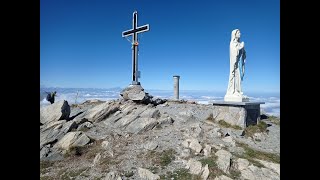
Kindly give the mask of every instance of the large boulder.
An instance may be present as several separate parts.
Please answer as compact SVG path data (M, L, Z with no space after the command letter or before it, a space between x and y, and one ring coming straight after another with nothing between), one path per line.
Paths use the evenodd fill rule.
M187 161L187 167L185 168L189 169L189 171L191 174L200 175L202 171L202 166L201 162L198 161L193 159L189 159L188 163Z
M269 169L265 168L259 168L253 165L250 165L245 169L241 171L241 179L246 179L250 180L263 179L278 180L280 179L280 175Z
M193 138L191 139L186 139L186 140L182 142L182 145L185 147L187 147L193 150L197 153L201 153L200 152L202 149L202 147L197 139Z
M81 115L76 117L75 119L78 123L78 121L87 120L91 122L99 122L108 117L112 114L119 110L119 106L120 106L119 102L113 101L109 101L111 102L106 102L95 106L87 111Z
M61 139L65 134L69 132L73 129L76 129L78 125L74 122L76 121L70 121L66 122L66 120L62 120L60 121L52 122L45 125L44 126L44 127L40 129L40 149L45 145L49 144L53 144L57 141Z
M148 94L144 92L144 90L141 85L130 85L124 89L120 92L120 94L123 98L125 100L142 101L148 98Z
M75 131L77 132L70 132L68 133L54 145L54 147L59 149L68 150L72 147L81 147L89 143L90 141L90 140L84 133L80 131Z
M237 165L237 169L240 171L241 171L247 168L249 165L250 164L248 160L240 158L236 160Z
M137 118L129 124L128 125L126 128L127 131L135 134L147 131L151 129L157 125L158 123L157 119L161 116L159 110L152 108L150 108L150 105L147 106L147 108L149 107L150 109L147 109L139 114Z
M118 120L115 124L116 127L125 127L127 126L141 116L139 115L149 108L149 106L141 105L136 105L132 104L132 109L128 112L123 111L123 113L121 113L123 117ZM110 123L108 119L107 121L109 123ZM104 124L108 125L107 123Z
M209 157L211 154L211 146L206 144L205 145L205 146L203 150L204 154L204 156Z
M47 145L43 147L40 151L40 159L41 159L47 156L47 155L50 151L50 145Z
M47 106L41 107L40 110L40 123L43 124L55 121L62 120L67 120L69 119L70 111L70 107L67 101L63 100L64 101L59 101Z
M233 136L228 136L223 138L222 137L222 141L226 142L227 145L233 147L237 146L236 145L236 141L231 137Z
M152 96L145 92L141 85L129 85L129 86L122 90L120 93L121 96L125 101L130 100L140 103L147 104L152 104L156 106L160 104L162 104L166 102L168 100L164 99L156 98Z
M217 162L218 168L222 170L223 171L228 174L229 172L230 167L231 163L232 154L229 152L225 150L222 149L218 151L214 154L219 158L217 158Z
M158 146L158 142L154 141L148 141L150 142L146 142L146 143L142 145L144 149L151 150L151 151L156 149Z
M131 133L136 134L140 133L145 132L152 129L153 128L158 124L158 121L154 118L137 118L136 120L129 124L126 128L127 131Z
M203 180L206 180L208 177L210 172L208 166L208 164L206 164L202 169L203 171L201 176Z

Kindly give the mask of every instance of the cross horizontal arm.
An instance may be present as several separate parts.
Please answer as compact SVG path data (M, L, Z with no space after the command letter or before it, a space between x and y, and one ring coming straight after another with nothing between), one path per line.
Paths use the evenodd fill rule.
M135 33L139 33L147 31L149 31L149 24L143 26L141 26L136 29L131 29L127 31L125 31L122 33L122 37L128 36Z

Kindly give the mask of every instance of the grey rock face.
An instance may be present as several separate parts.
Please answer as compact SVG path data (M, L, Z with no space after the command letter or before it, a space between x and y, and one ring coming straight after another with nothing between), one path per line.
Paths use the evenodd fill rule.
M220 126L215 120L210 124L204 122L214 108L212 105L188 104L184 102L167 102L166 105L155 106L151 104L138 103L131 100L119 100L107 102L90 102L76 106L71 106L73 113L84 112L73 119L48 122L40 126L40 159L53 161L60 160L66 170L71 172L86 169L82 174L72 179L92 179L96 178L109 179L134 179L158 179L160 175L186 168L189 160L193 159L189 164L188 170L204 179L208 178L210 168L205 164L200 163L201 159L206 159L215 153L218 157L216 161L218 168L224 170L226 176L220 176L215 179L229 180L229 168L241 171L241 179L279 179L279 164L260 161L264 168L253 167L249 160L232 157L230 153L237 155L242 155L245 151L237 142L234 147L234 141L243 143L256 150L275 149L278 141L275 133L279 133L280 127L273 125L268 128L269 132L265 134L265 139L261 137L261 142L256 142L240 135L242 131ZM67 158L63 155L69 147L88 145L81 156ZM164 157L172 148L172 161L167 165L159 168L158 164L154 163L157 158ZM49 175L56 178L60 170L57 165L49 168L48 172L40 174L41 178ZM118 110L108 115L104 114L112 106L119 106ZM86 127L82 132L71 132ZM140 168L140 175L137 167L143 167L146 171ZM230 136L222 138L227 132ZM90 140L96 140L91 145Z
M70 113L70 107L67 101L63 100L64 101L59 101L50 105L43 107L40 108L40 123L43 124L49 123L54 121L63 120L63 119L68 120Z
M208 177L210 172L208 168L208 164L207 164L202 168L203 172L201 176L203 180L206 180Z
M204 154L204 156L208 157L209 155L210 157L211 151L211 146L210 146L206 144L204 150L203 148Z
M166 115L162 115L160 119L158 121L160 125L163 124L170 124L174 123L174 121L170 116Z
M215 154L217 156L218 156L217 162L218 168L225 172L225 173L229 173L229 171L231 163L231 157L232 157L231 153L225 150L221 149L222 150L218 150Z
M105 180L122 180L122 179L116 172L112 171L113 172L109 172L104 179Z
M40 159L41 160L56 161L61 160L63 159L63 155L58 151L57 151L54 149L50 149L50 151L47 156Z
M158 124L157 120L154 118L139 118L137 119L128 125L126 129L128 132L136 134L139 133L150 130Z
M150 141L150 142L145 143L143 146L145 149L150 150L154 150L158 147L158 143L154 141Z
M148 109L149 108L148 106L144 106L140 105L137 107L133 107L136 105L132 104L132 109L130 111L126 112L125 112L126 110L124 109L124 113L120 113L122 114L122 116L119 120L115 122L115 126L120 128L128 126L129 124L139 118L141 113L142 113ZM109 120L106 121L109 123ZM127 108L129 108L128 106Z
M112 114L119 110L119 106L120 106L119 102L115 102L111 101L112 102L106 102L98 105L90 109L81 115L75 118L76 121L83 120L81 119L86 119L91 122L99 122L104 119L108 117Z
M200 152L202 148L202 147L197 139L191 139L189 146L189 147L197 153L201 153Z
M141 179L146 180L155 180L160 179L160 176L152 173L152 172L146 169L140 168L138 168L138 174Z
M247 168L241 171L241 176L243 179L254 180L261 179L276 180L280 179L280 176L276 173L269 169L263 168L259 168L253 165L251 165Z
M199 123L193 123L188 126L191 127L186 130L186 136L192 137L194 138L198 138L202 131L201 127L200 127Z
M61 139L64 135L73 129L74 129L78 126L77 125L74 121L70 121L66 122L65 120L60 120L62 121L52 122L46 125L44 125L44 127L40 129L40 148L47 144L53 144L57 141Z
M142 101L146 99L147 98L147 94L144 91L144 90L141 85L129 85L129 86L121 91L120 94L123 98L125 100Z
M222 140L228 144L228 145L233 147L236 146L235 140L231 137L233 136L226 136L228 137L224 137Z
M182 145L185 147L187 147L193 150L197 153L199 153L201 151L202 147L197 139L193 138L191 139L186 139L186 140L182 142Z
M80 130L84 128L88 128L89 129L93 127L94 125L90 122L84 122L84 123L79 125L77 129L78 130Z
M101 144L102 148L104 148L106 150L110 148L109 143L108 141L103 141Z
M77 132L70 132L68 133L54 145L54 147L59 149L68 150L72 147L80 147L85 145L89 143L90 141L90 140L84 133L80 131L75 131Z
M152 104L156 106L160 104L162 104L166 102L168 100L158 98L154 98L154 97L145 92L141 85L129 85L129 86L122 90L120 94L125 101L130 100L140 103L147 104Z
M187 157L190 156L190 149L184 149L181 151L181 155L179 156L183 157Z
M151 103L155 105L156 106L160 104L162 104L166 102L168 100L164 99L156 98L152 98L151 101Z
M40 151L40 159L44 158L45 157L46 157L50 150L50 145L47 145L43 147Z
M190 159L187 164L187 169L189 169L189 171L191 174L200 175L202 171L202 166L201 162L197 161L193 159Z
M245 169L249 166L249 161L245 159L239 158L239 160L238 158L236 162L237 164L237 169L241 171Z

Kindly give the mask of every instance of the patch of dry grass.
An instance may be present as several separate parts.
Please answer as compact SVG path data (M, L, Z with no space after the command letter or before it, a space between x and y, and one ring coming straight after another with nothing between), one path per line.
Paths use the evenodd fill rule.
M206 120L211 122L215 122L215 120L212 113L210 113L208 117L207 116Z
M146 153L145 154L143 153L137 156L139 159L142 158L146 158L146 160L151 160L151 161L155 166L159 166L163 167L166 166L172 162L175 158L176 151L173 149L169 149L161 152L153 151L149 151Z
M209 174L208 179L214 179L214 178L219 176L222 175L227 175L220 169L219 169L216 163L217 159L217 155L216 157L212 152L211 155L212 156L202 159L200 159L199 162L201 162L202 166L206 166L204 165L208 164Z
M253 159L258 159L272 162L276 163L280 163L280 156L276 154L263 152L261 151L256 150L252 148L251 148L246 144L238 142L236 142L238 146L243 147L245 152L241 155L238 155L238 157L246 159L253 164L259 167L264 167L262 164L255 160Z
M53 162L49 161L40 161L40 173L43 174L47 173L49 170L49 168L53 166L55 164Z
M245 131L245 136L248 137L254 137L252 136L256 133L263 133L267 131L267 129L268 125L263 121L259 121L258 124L254 125L251 125L245 128L244 133Z
M221 120L217 122L219 123L218 124L222 126L223 127L228 128L232 128L237 130L241 130L243 129L239 126L235 125L230 125L232 124L225 122L227 121Z
M175 158L174 154L176 153L175 150L171 149L167 150L162 151L164 152L158 153L158 158L155 158L153 162L156 164L160 164L162 166L166 166L172 162Z
M77 177L82 176L82 174L89 168L82 168L78 169L73 169L71 170L67 169L63 169L59 171L57 176L59 176L56 178L63 180L71 180L76 178Z
M269 120L273 123L280 126L280 118L279 118L275 116L269 116L268 119Z

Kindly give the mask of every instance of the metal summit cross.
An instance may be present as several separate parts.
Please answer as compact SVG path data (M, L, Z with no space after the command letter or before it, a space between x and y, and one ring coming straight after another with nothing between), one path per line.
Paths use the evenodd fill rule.
M149 31L149 24L143 26L137 27L137 15L138 17L137 11L134 11L133 14L133 28L129 30L122 32L122 37L133 35L132 44L132 83L134 85L139 85L140 83L138 80L139 76L140 78L140 73L138 70L138 53L137 55L138 47L138 33Z

